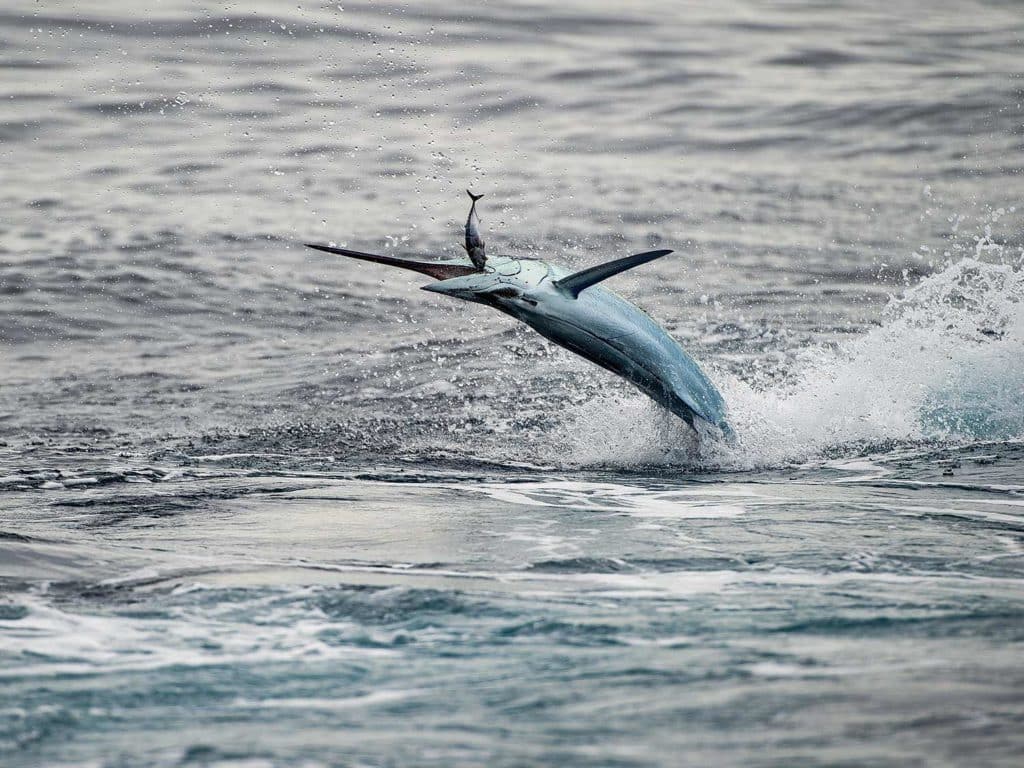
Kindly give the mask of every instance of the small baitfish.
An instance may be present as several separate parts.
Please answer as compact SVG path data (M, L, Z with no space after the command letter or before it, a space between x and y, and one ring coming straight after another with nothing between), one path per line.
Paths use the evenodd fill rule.
M486 262L485 249L485 243L479 232L479 219L476 212L476 202L484 195L475 195L467 189L467 193L472 201L470 210L465 227L465 249L473 265L479 270L483 270Z

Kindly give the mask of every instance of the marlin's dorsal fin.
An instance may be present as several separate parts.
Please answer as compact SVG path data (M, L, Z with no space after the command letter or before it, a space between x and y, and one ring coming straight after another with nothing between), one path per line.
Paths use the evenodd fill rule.
M672 253L672 250L656 250L629 256L601 264L572 274L558 280L554 284L561 290L575 299L585 289L619 273Z

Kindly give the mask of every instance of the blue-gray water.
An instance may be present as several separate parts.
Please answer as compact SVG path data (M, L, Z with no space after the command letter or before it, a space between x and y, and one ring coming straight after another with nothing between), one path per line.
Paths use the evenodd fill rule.
M793 766L1017 766L1024 747L1024 223L1024 13L1018 3L531 3L149 4L91 2L4 4L0 19L0 756L3 766ZM304 250L303 240L427 257L456 255L469 187L485 194L480 213L489 250L583 266L657 245L679 253L615 279L614 287L652 312L706 368L726 396L740 445L696 452L684 428L626 385L489 310L418 292L421 277Z

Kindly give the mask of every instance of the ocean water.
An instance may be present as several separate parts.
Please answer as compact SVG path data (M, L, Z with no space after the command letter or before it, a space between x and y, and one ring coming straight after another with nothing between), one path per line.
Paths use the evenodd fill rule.
M1024 749L1024 15L1018 2L640 3L585 2L235 3L15 2L0 9L0 756L3 766L1015 766ZM412 256L456 256L469 188L486 194L480 209L488 250L581 266L658 246L678 253L614 279L614 287L664 323L721 388L740 439L736 446L696 445L684 427L627 385L490 310L419 292L422 277L307 250L306 241Z

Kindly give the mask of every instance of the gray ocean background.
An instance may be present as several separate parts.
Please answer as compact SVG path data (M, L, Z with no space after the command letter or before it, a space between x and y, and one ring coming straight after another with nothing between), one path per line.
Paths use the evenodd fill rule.
M1020 2L461 2L225 3L12 2L0 10L0 765L83 766L1019 766L1024 745L1024 14ZM309 251L307 241L430 259L458 256L467 187L485 194L480 212L489 253L539 257L578 268L656 246L676 254L615 278L613 287L661 321L722 389L740 443L696 448L685 427L627 385L490 310L421 292L422 276Z

